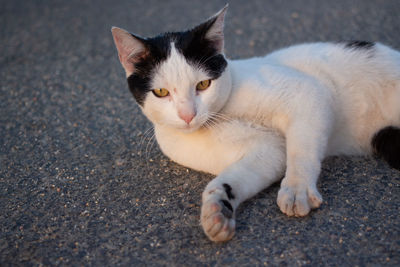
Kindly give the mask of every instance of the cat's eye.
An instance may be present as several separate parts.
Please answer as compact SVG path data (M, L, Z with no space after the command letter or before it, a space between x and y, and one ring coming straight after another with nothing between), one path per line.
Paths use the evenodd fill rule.
M164 97L169 95L169 91L167 89L163 88L158 88L153 90L152 89L153 94L158 97Z
M196 85L196 90L201 90L199 91L207 89L211 84L211 80L210 79L208 80L204 80L200 82Z

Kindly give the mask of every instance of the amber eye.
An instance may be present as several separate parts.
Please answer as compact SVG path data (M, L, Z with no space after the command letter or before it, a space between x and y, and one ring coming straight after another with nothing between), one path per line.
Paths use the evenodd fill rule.
M158 88L151 91L153 92L155 96L160 97L164 97L168 95L169 95L169 91L167 89L163 88Z
M208 88L211 84L211 80L205 80L200 82L196 85L196 89L199 90L204 90Z

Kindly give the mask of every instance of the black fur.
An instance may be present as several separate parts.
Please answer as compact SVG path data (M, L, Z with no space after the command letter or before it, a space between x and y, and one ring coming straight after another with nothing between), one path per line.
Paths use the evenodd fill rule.
M221 213L226 217L228 218L232 218L233 216L233 209L232 205L228 202L230 201L224 200L219 201L223 204L222 207Z
M232 192L232 187L228 184L223 184L223 186L227 195L229 200L234 199L235 199L235 197Z
M375 153L383 158L388 162L390 166L396 169L400 170L400 128L389 126L382 129L374 135L371 143Z
M223 55L219 54L219 51L216 50L218 40L211 40L206 38L206 35L211 26L215 23L216 18L214 18L189 31L183 32L176 34L177 40L176 46L182 53L188 61L192 62L195 66L199 65L207 71L210 76L214 79L218 78L223 72L227 66L227 62Z
M135 64L135 73L128 77L128 84L131 91L138 104L142 106L147 93L154 89L150 87L150 82L154 74L153 72L157 65L168 58L171 50L171 42L174 42L177 49L189 62L195 66L200 66L209 74L211 79L217 79L224 71L227 65L227 62L222 54L216 49L217 45L216 40L210 40L205 37L207 32L216 20L216 17L188 31L167 33L156 37L145 39L138 37L134 37L142 41L146 48L146 52L142 59Z
M375 44L375 43L367 41L352 40L354 41L349 41L346 43L346 47L348 48L355 49L364 49L368 50L373 48Z
M138 104L142 106L146 95L150 91L154 89L150 87L150 82L152 78L153 71L158 64L167 59L170 53L170 43L167 39L160 36L153 38L148 39L144 39L134 36L144 44L146 48L146 53L141 60L138 61L135 65L135 71L132 75L128 77L128 84L129 88L132 93Z

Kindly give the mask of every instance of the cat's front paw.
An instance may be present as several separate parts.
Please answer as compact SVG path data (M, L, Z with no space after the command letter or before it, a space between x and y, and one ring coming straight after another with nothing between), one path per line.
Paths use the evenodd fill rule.
M320 194L316 188L312 186L296 186L282 185L278 193L277 202L279 207L282 212L289 216L304 216L308 214L311 209L318 208L322 203L322 198Z
M201 223L205 233L211 241L221 242L230 240L234 235L235 231L235 227L234 212L232 206L228 200L220 199L216 198L212 198L207 201L202 205L201 214Z

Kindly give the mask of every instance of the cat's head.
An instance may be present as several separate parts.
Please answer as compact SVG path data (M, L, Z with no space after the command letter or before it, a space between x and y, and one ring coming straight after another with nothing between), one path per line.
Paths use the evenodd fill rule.
M113 27L112 32L119 56L120 61L125 70L130 90L146 116L155 124L191 131L195 130L202 126L216 114L224 105L230 94L231 88L231 78L227 67L227 62L223 54L224 44L223 28L224 24L224 18L227 6L205 22L188 31L167 33L151 38L145 38L139 37L119 28Z

